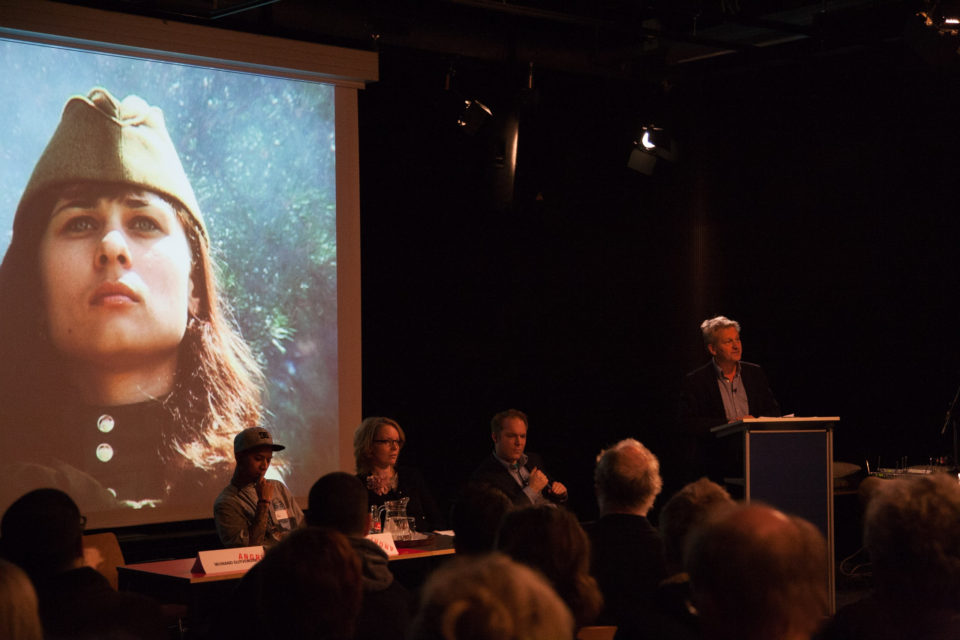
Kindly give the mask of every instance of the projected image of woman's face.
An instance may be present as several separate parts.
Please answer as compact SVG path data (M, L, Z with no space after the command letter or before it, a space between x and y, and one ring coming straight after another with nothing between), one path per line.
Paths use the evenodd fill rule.
M337 195L335 86L291 78L0 39L0 121L18 123L3 139L0 171L0 431L21 433L13 463L1 463L0 512L21 494L43 485L65 489L99 528L209 517L211 505L235 472L233 436L246 427L269 424L288 446L288 455L270 467L271 478L281 479L298 495L305 495L314 479L338 463L339 384Z
M79 363L86 373L107 369L113 373L148 368L157 388L140 390L154 395L168 392L176 371L178 348L186 329L188 312L197 306L191 283L191 249L176 211L167 201L152 192L132 190L121 194L102 196L82 193L62 195L56 202L40 245L39 260L48 335L54 347Z

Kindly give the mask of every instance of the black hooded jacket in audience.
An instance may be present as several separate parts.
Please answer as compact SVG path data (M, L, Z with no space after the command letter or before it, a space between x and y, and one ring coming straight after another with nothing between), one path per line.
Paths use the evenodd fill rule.
M75 640L98 640L102 638L127 638L141 640L163 640L168 637L160 607L155 601L139 594L114 591L105 577L92 568L82 566L38 581L36 585L41 620L44 627L46 640L70 639Z
M405 587L395 580L388 567L388 556L374 543L364 538L350 538L350 544L359 557L361 562L363 596L360 613L357 622L355 640L402 640L411 621L414 604L414 597Z

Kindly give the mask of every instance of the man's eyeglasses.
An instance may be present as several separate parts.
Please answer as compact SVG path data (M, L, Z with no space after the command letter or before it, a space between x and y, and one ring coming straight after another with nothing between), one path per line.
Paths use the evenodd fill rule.
M80 518L80 523L81 529L84 529L86 525L87 521L87 517L85 515L81 515Z
M401 445L401 441L397 439L374 439L373 442L377 444L384 444L388 446L395 446L399 448Z

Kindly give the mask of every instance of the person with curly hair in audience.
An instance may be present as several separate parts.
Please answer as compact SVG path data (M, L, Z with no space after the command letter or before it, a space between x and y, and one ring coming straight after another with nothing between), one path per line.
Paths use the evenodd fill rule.
M541 572L550 582L560 596L571 610L578 628L593 624L603 607L603 598L595 580L589 573L590 561L590 546L588 538L576 518L570 511L548 505L541 505L514 510L505 515L497 540L497 549L514 559Z

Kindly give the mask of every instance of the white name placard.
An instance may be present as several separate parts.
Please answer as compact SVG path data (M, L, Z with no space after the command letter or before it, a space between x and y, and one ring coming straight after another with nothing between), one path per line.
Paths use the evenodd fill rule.
M208 575L246 571L264 557L264 548L260 546L203 551L199 551L192 569L192 573L202 573Z
M386 552L388 556L397 556L399 553L395 544L391 533L380 533L378 534L370 534L366 536L367 539L372 541L378 545L382 549Z

